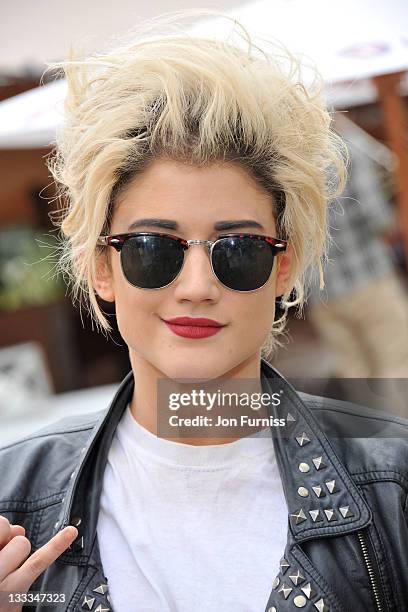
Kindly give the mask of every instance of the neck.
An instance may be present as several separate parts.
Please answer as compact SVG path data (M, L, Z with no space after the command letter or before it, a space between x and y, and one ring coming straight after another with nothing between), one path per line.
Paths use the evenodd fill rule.
M130 405L130 409L135 420L143 427L159 437L192 445L204 445L229 443L256 432L255 427L228 427L228 423L232 422L237 416L237 405L219 405L220 397L236 397L237 392L247 395L262 393L260 374L261 361L259 353L253 355L242 363L218 377L209 380L203 379L180 379L174 380L137 354L130 352L130 357L134 378L134 390ZM266 416L266 412L261 410L254 411L246 406L245 413L257 417ZM224 427L215 427L222 417ZM181 405L182 393L185 399ZM240 384L240 379L245 379Z

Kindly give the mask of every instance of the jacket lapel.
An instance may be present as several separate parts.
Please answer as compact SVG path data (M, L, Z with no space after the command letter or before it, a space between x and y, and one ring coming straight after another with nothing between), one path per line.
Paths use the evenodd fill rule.
M270 407L270 416L286 419L286 427L271 427L271 432L289 514L289 525L294 538L298 542L310 539L349 533L367 526L372 520L371 512L364 498L357 488L346 469L336 455L328 439L313 414L290 383L263 359L261 365L261 378L264 391L271 394L280 393L280 405Z

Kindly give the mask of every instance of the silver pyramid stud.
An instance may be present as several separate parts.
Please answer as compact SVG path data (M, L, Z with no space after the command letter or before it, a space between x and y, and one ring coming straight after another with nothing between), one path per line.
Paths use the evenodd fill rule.
M99 604L97 608L95 608L94 612L110 612L110 607L106 606L105 608L106 604L102 605L103 604Z
M284 599L287 599L289 595L293 589L294 588L289 586L283 582L280 587L278 591L278 593L280 593L283 595Z
M324 512L328 520L329 521L336 520L336 518L335 514L334 509L324 509Z
M298 608L302 608L307 604L307 600L305 596L301 595L299 595L295 597L293 601L294 605Z
M94 589L92 591L103 595L108 592L108 585L103 583Z
M340 507L339 510L340 512L343 517L344 518L353 517L354 515L355 514L351 511L349 506L347 505L348 506Z
M303 473L306 473L310 471L310 465L304 462L300 462L298 467L299 471Z
M272 588L275 589L279 586L280 582L280 580L278 576L276 577L275 578L273 582Z
M76 551L81 550L84 548L84 538L83 536L79 536L78 539L73 542L73 546Z
M316 592L312 587L310 583L307 583L305 586L301 587L301 591L305 594L308 599L312 599L316 594Z
M324 497L326 494L322 486L318 485L316 486L312 486L312 488L315 494L318 498Z
M286 574L285 573L290 566L289 562L283 557L282 557L280 561L280 570L282 574Z
M295 438L300 447L307 445L306 444L310 442L310 439L305 432L302 432L301 436L299 436L295 437Z
M309 513L311 517L313 522L319 522L323 520L323 519L320 513L320 510L316 509L317 510L310 510Z
M73 517L71 520L70 525L77 527L82 523L80 522L82 522L80 517Z
M288 412L286 419L287 422L295 422L296 420L291 413Z
M312 459L312 460L316 470L321 470L328 466L324 463L322 455L318 457Z
M295 586L297 586L303 582L304 582L305 578L298 569L295 573L289 574L289 578Z
M341 506L343 507L339 508L341 515L344 518L349 518L350 516L354 516L354 511L353 513L350 509L350 506Z
M270 607L267 611L268 612L277 612L277 610L275 606Z
M293 519L294 524L299 524L303 522L307 519L306 515L304 513L302 508L299 509L299 510L294 513L290 514L290 518L291 516Z
M336 484L336 482L334 479L326 482L325 483L327 488L329 492L330 493L334 493L339 491L339 490Z
M315 608L320 612L329 612L329 608L322 598L315 602L314 604Z
M309 492L308 489L302 486L300 486L297 491L300 496L303 497L307 497L309 496Z
M82 605L82 608L85 609L92 610L92 607L95 601L95 597L92 597L88 595L85 595Z

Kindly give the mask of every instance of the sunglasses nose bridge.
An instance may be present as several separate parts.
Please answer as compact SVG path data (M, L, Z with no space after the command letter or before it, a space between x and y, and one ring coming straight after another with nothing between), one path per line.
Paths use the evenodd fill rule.
M214 241L204 240L188 240L186 241L189 248L192 245L198 245L202 244L205 245L206 248L209 255L211 255L211 250L214 243L212 242Z
M184 269L186 259L186 255L188 251L191 246L200 245L204 246L207 253L208 261L213 274L214 272L212 262L212 248L216 241L204 240L193 239L189 240L184 240L184 258L182 266Z

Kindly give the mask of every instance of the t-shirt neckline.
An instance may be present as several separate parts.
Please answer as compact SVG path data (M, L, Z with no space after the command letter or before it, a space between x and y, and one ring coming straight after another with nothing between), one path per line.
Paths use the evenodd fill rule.
M267 452L273 453L273 441L267 431L262 430L248 436L227 443L206 445L195 445L162 438L151 432L137 421L131 412L129 403L124 413L121 431L121 435L125 437L130 446L135 445L139 449L144 451L174 465L209 467L215 468L240 463L244 460L252 459Z

